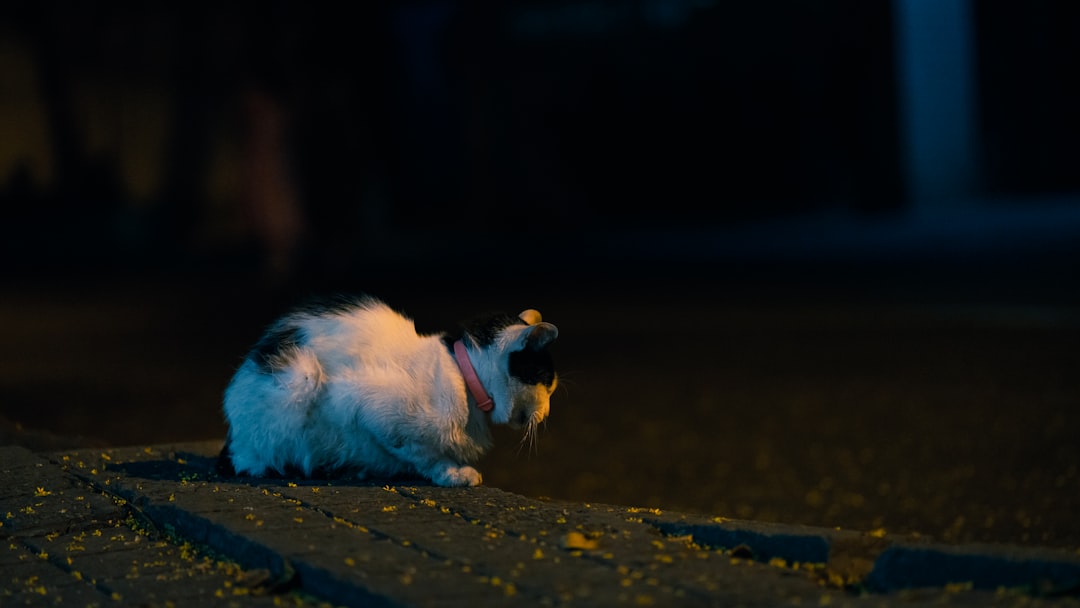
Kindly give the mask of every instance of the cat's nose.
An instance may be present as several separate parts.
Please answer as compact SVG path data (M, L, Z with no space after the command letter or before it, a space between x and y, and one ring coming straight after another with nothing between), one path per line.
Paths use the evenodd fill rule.
M524 409L517 412L515 421L519 425L524 425L528 423L530 416L528 412Z

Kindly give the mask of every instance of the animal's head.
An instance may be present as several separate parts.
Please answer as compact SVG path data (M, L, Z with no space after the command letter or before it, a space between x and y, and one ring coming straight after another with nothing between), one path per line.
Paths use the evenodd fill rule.
M515 317L507 314L495 313L476 318L464 325L465 335L478 377L495 403L491 414L493 422L507 424L515 428L526 427L526 437L532 437L537 425L547 417L550 407L550 396L557 386L558 380L548 346L558 337L558 329L550 323L543 322L538 311L530 309Z

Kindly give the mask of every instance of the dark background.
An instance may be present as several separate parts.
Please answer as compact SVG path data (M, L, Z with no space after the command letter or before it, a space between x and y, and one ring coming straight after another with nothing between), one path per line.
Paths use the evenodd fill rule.
M0 396L4 440L36 446L132 444L221 437L220 394L241 356L272 317L311 292L367 291L381 296L432 331L481 310L538 308L562 330L556 354L564 379L537 454L525 454L508 433L481 466L489 483L527 495L696 510L724 515L980 540L1078 547L1080 392L1080 122L1078 8L1074 2L887 2L860 1L733 3L655 0L634 2L408 2L337 8L288 2L231 3L216 7L176 3L13 3L0 8L0 251L4 252ZM908 71L948 64L948 43L905 56L905 43L937 27L971 57L930 85L913 83ZM911 126L911 95L954 110L936 130ZM931 7L922 20L904 27L896 16L911 6Z

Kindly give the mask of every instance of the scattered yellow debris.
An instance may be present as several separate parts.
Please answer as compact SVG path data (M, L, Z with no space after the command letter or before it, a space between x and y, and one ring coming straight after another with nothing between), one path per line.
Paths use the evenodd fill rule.
M569 550L594 550L598 548L599 544L596 540L590 539L580 532L576 531L570 531L562 538L562 548Z

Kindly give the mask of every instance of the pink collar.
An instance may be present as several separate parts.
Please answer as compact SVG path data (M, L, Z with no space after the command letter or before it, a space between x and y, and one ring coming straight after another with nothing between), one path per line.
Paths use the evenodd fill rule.
M461 371L468 389L476 401L479 409L484 412L489 412L493 409L494 404L492 399L485 390L470 360L464 344L461 340L456 340L453 345L455 358Z

